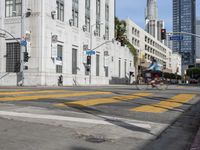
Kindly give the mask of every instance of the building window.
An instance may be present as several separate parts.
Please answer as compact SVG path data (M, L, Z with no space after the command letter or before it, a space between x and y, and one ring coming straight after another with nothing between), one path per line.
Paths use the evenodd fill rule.
M64 21L64 1L62 0L58 0L56 1L57 7L57 19L61 21Z
M119 78L121 78L121 59L119 59L118 68L119 66Z
M56 73L62 73L62 67L63 69L62 65L56 65Z
M105 7L105 40L109 40L109 6L108 2L106 2Z
M86 9L90 9L90 0L85 0L85 7Z
M105 67L105 77L108 77L109 75L109 68L107 67Z
M96 14L99 18L100 17L100 13L101 11L100 12L101 6L100 8L101 4L100 6L100 0L96 0Z
M105 30L105 39L108 40L109 40L109 26L106 25Z
M86 31L90 32L90 0L85 0L85 19Z
M90 19L87 15L85 18L86 31L90 32Z
M59 62L63 61L63 46L61 45L57 45L57 61L61 61ZM56 73L62 73L63 72L62 69L63 68L62 65L56 65Z
M21 16L22 14L22 1L20 0L6 0L5 3L5 10L6 8L5 12L5 16L8 17L12 17Z
M63 59L63 46L61 45L57 45L57 60L62 61Z
M72 74L77 74L77 49L72 49Z
M7 43L6 46L7 53L6 54L6 72L20 72L20 44L18 43Z
M124 76L126 79L127 69L127 63L125 59L124 64Z
M105 19L108 23L109 21L109 5L107 3L105 6Z
M100 56L98 55L96 55L96 76L99 76L100 74Z
M100 0L96 0L96 35L99 36L100 36L101 29L100 25L101 27L100 23L101 25L100 20L100 16L101 18L100 14L101 10L100 12L101 7Z
M99 21L97 21L96 24L96 35L100 37L101 27L99 26L101 26Z
M72 8L72 14L73 22L73 26L77 27L80 25L78 24L79 18L78 20L79 16L79 5L78 7L79 3L79 0L73 0L72 3L73 1Z

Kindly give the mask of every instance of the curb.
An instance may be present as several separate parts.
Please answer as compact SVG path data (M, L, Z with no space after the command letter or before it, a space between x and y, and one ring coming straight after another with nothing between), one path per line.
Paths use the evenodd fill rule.
M199 130L196 136L193 144L192 145L191 149L189 150L200 150L200 127Z

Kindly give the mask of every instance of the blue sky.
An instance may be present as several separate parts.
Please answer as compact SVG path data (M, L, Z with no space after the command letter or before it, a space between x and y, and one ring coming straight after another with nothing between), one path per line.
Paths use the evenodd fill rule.
M116 0L117 14L117 15L120 19L124 19L129 17L131 19L137 24L143 28L144 28L145 9L146 7L146 0ZM159 19L164 20L165 22L165 26L169 32L170 31L172 30L172 0L157 0L158 4L158 9ZM197 0L197 10L200 9L200 5L199 0ZM197 16L200 16L200 13L198 12L197 11Z

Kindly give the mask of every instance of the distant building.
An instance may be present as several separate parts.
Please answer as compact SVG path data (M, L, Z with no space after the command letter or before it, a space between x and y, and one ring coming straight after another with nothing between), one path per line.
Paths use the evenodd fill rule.
M178 74L178 75L182 75L182 63L181 65L182 59L181 61L182 57L179 53L173 53L171 58L172 66L172 72Z
M147 0L147 5L145 17L145 30L154 37L160 41L162 41L161 38L161 29L164 28L164 22L163 20L159 20L158 17L158 13L157 0Z
M196 17L196 9L195 11L196 4L196 0L173 0L173 32L186 32L195 34L196 32L195 33L196 27L195 29L196 23L195 24ZM176 52L177 52L182 55L182 59L183 71L189 66L187 65L193 65L195 62L195 46L196 48L195 40L196 38L192 36L188 36L184 35L184 41L174 41L173 44L173 51Z
M199 68L200 68L200 59L196 59L196 67Z
M147 0L146 16L146 19L151 20L157 20L158 16L158 13L157 0Z
M148 33L143 29L137 25L131 20L130 19L126 19L127 29L127 36L132 45L137 49L139 57L141 63L141 67L147 68L150 65L152 56L154 58L155 58L165 72L169 72L172 73L172 49L170 49L164 44Z
M200 59L200 38L196 38L196 58L199 59ZM196 34L199 35L200 35L200 18L199 16L196 20Z
M168 48L173 49L173 42L174 41L170 40L171 35L166 35L166 37L165 44Z

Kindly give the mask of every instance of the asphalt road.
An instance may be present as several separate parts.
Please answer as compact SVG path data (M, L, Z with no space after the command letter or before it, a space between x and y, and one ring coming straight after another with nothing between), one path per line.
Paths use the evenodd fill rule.
M151 89L144 91L136 90L135 86L106 86L104 87L98 86L96 87L64 87L58 88L36 87L26 87L22 88L10 87L0 87L0 150L143 150L141 149L150 150L185 150L189 150L200 123L200 87L173 86L166 90L155 90Z

